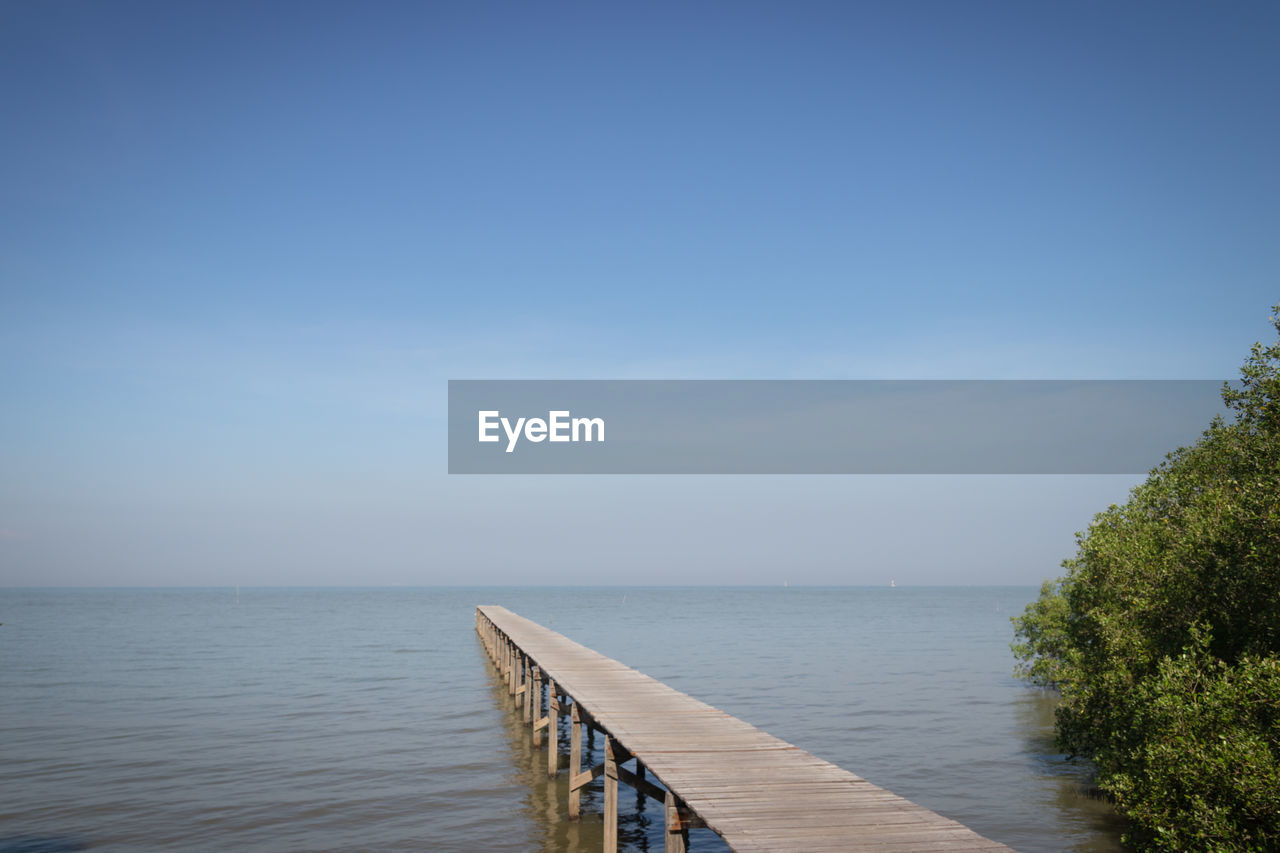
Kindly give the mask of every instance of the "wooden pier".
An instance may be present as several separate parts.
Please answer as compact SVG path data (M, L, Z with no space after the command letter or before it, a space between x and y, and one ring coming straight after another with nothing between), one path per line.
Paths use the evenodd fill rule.
M534 744L548 743L548 775L559 772L558 717L567 714L571 718L568 819L578 819L582 787L604 776L604 851L614 853L617 848L618 784L625 783L665 804L666 853L685 853L690 827L707 826L738 853L815 853L860 850L900 853L908 851L1010 851L960 824L895 795L805 751L499 606L480 606L476 614L476 630L531 729ZM603 763L582 768L582 745L585 726L604 734Z

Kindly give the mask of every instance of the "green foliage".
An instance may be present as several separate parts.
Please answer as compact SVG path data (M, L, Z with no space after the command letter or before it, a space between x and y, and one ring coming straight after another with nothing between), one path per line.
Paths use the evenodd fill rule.
M1254 345L1238 386L1223 389L1232 420L1216 419L1193 446L1174 450L1122 506L1110 506L1077 539L1077 555L1064 563L1065 577L1045 584L1040 595L1015 622L1020 676L1061 691L1056 732L1062 749L1094 759L1100 786L1133 823L1129 841L1154 850L1280 850L1280 344Z

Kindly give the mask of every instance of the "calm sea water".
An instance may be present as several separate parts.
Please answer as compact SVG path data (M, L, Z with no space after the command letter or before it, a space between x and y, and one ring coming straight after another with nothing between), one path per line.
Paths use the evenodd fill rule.
M0 590L0 851L230 849L267 850L592 851L600 849L599 794L589 793L581 823L567 823L565 777L545 778L545 752L535 750L473 633L474 606L500 603L1020 851L1115 851L1120 828L1105 806L1085 795L1083 769L1053 752L1051 698L1012 679L1009 618L1036 594L1034 588L630 589L244 589L203 590ZM626 850L661 850L661 809L624 790L621 828ZM693 851L727 850L709 831L693 832Z

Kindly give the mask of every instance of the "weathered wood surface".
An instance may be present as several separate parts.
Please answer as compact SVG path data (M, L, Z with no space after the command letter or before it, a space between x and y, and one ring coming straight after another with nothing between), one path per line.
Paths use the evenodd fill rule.
M674 797L667 796L669 850L683 849L683 840L674 833L682 826L673 802L721 836L736 853L769 853L867 850L894 853L910 851L1010 851L1007 847L983 837L964 826L876 786L859 777L500 606L480 606L476 626L498 660L525 659L559 694L571 697L573 718L571 774L579 774L580 733L575 726L580 718L606 733L606 833L617 817L607 807L617 801L617 779L636 779L614 761L611 750L642 762L648 779L657 779ZM570 793L570 816L577 817L579 790ZM520 688L513 675L509 689L515 694ZM555 750L554 728L548 742Z

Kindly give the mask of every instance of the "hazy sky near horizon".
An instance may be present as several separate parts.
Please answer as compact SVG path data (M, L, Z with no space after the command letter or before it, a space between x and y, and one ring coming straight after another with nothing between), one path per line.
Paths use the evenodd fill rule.
M0 584L848 583L1031 583L1054 574L1092 513L1123 499L1133 477L451 477L446 474L446 380L459 378L1233 378L1251 343L1268 338L1280 264L1280 5L1193 3L243 3L63 2L0 4Z

